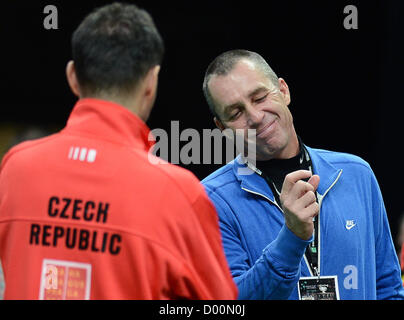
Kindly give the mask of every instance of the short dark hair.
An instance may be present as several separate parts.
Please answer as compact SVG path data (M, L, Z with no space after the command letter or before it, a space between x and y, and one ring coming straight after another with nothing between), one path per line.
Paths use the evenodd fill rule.
M95 94L101 92L125 94L132 90L152 67L161 64L164 53L164 43L150 15L144 10L133 4L113 3L96 9L85 18L73 33L72 38L72 56L75 66L77 78L84 95Z
M216 117L220 119L215 109L213 98L210 93L208 86L209 81L213 76L218 75L225 76L235 67L236 63L243 59L246 59L252 62L261 69L264 75L268 77L277 87L278 85L278 77L265 60L262 56L255 52L242 49L234 49L223 53L216 57L209 65L206 71L203 84L203 92L211 112Z

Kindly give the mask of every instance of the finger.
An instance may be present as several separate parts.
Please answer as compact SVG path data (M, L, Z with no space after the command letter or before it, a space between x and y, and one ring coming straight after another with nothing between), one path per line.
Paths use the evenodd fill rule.
M317 202L314 202L308 206L304 209L303 213L305 216L313 218L319 214L319 206Z
M286 175L282 188L282 193L289 193L290 191L299 180L311 177L312 173L308 170L298 170L293 172Z
M314 189L312 185L307 182L303 181L304 180L300 180L296 182L291 190L287 193L287 197L292 201L296 201L309 191L314 191ZM286 197L286 193L284 196Z
M309 191L305 193L301 198L297 200L299 206L301 206L301 208L306 208L315 202L316 202L316 197L314 192L313 191Z
M302 211L313 203L316 202L316 198L315 193L311 190L304 191L300 190L295 191L293 188L292 191L289 195L288 199L287 200L284 204L289 210L295 212L295 213L300 212ZM311 184L306 184L311 188L312 188ZM296 188L296 185L301 184L298 182L295 186ZM295 194L299 194L298 198Z
M316 191L318 187L320 181L320 177L317 175L312 175L309 180L308 183L312 185L314 189L314 191Z

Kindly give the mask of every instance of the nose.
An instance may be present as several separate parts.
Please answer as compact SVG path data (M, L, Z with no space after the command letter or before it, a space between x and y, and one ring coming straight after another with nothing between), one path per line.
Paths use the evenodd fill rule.
M252 106L248 106L246 109L247 115L247 123L249 127L258 127L258 126L262 121L265 115L263 111L256 108Z

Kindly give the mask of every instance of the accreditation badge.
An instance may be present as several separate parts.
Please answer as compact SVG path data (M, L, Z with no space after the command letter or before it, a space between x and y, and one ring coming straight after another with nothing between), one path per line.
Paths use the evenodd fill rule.
M320 276L318 277L303 277L299 279L298 284L298 288L299 300L340 300L339 293L337 276Z

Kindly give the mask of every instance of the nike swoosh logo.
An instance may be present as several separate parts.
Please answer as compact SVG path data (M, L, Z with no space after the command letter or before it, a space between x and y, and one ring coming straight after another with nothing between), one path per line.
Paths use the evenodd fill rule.
M355 224L351 225L348 225L350 226L346 225L346 229L349 230L353 228L353 227L357 225Z

